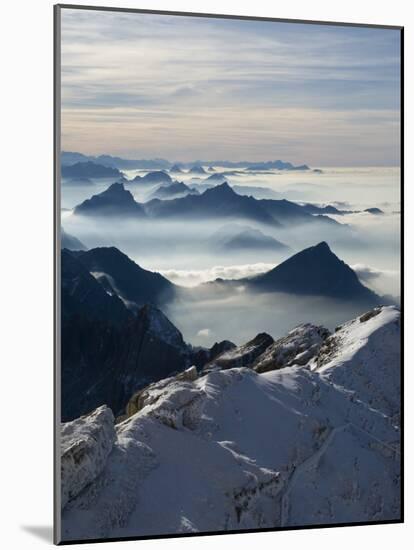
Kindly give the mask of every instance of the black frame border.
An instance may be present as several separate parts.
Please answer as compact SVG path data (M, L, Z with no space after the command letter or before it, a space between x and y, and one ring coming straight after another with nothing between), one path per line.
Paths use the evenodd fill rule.
M54 276L53 283L54 306L53 311L54 328L53 347L54 360L53 371L54 391L53 438L54 446L53 469L54 482L53 495L53 540L55 545L65 545L165 539L238 534L322 529L331 528L399 524L404 523L404 474L405 470L404 457L404 378L405 352L404 348L405 310L404 302L405 288L405 279L404 274L405 262L404 251L405 247L404 180L405 145L404 122L404 26L346 22L293 19L238 15L156 10L115 7L66 4L54 4L53 49L53 174L53 222L54 226L53 243ZM401 323L401 455L400 459L401 473L401 514L399 519L376 521L337 523L255 529L243 529L223 531L212 531L192 533L178 533L142 536L84 539L66 541L61 539L60 476L60 412L60 345L60 311L60 225L60 172L61 92L61 50L60 17L62 9L72 9L90 11L103 11L205 18L272 22L314 25L400 30L400 198L401 202L400 217L400 263Z

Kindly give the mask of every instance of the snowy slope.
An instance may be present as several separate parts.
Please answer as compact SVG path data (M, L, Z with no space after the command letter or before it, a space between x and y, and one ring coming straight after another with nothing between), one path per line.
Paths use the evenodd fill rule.
M62 531L64 539L134 536L360 521L398 519L400 514L400 489L399 432L397 423L399 371L399 311L392 307L379 309L378 314L363 321L357 319L347 324L327 339L311 363L303 366L291 366L261 374L247 367L217 370L195 379L194 369L186 376L172 378L149 386L128 419L115 426L116 438L103 471L64 507Z

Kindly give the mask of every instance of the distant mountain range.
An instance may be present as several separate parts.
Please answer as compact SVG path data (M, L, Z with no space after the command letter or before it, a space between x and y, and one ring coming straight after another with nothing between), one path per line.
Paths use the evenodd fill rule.
M247 168L250 170L266 170L270 169L287 170L310 170L306 164L296 166L289 162L285 162L280 160L266 161L251 161L207 160L196 160L189 162L184 162L174 163L164 159L126 159L109 155L102 155L96 156L73 152L62 151L61 156L61 161L62 167L72 165L79 162L84 162L91 161L109 167L116 168L120 170L127 169L146 169L150 170L159 169L169 169L175 167L190 169L194 167L205 167L220 166L228 168Z
M223 183L206 191L200 195L187 195L186 197L167 201L155 200L146 203L145 208L148 215L155 218L167 218L172 217L205 219L208 218L238 218L254 220L264 224L279 225L278 221L264 209L262 208L254 198L236 194L227 183Z
M62 165L61 172L62 177L67 178L108 178L122 176L121 172L116 168L106 166L90 161L83 162L79 162L71 165Z
M382 300L379 296L362 284L353 270L333 253L326 242L322 242L317 245L301 251L269 271L244 281L250 288L262 291L281 292L299 295L315 295L350 301L357 301L367 306L375 306L381 304Z
M250 163L246 170L250 170L248 171L265 170L277 169L280 170L294 170L305 171L310 169L308 165L304 164L302 165L296 166L289 162L285 162L280 160L274 161L260 162Z
M220 219L237 219L254 221L263 224L278 226L289 224L324 223L336 228L344 229L345 226L326 216L309 214L306 207L286 200L256 199L252 196L240 195L231 188L228 182L206 189L202 194L188 194L184 197L167 200L154 199L144 204L137 203L131 193L127 191L122 183L114 183L105 191L92 197L74 208L75 215L101 216L102 215L162 218L199 219L215 218Z

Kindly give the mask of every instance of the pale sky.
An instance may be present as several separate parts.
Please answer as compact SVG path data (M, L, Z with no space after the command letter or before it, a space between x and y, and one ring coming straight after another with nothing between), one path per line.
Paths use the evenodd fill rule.
M399 165L400 34L398 30L235 20L62 9L62 150L92 154L109 154L130 158L165 158L172 161L211 160L283 160L315 166Z

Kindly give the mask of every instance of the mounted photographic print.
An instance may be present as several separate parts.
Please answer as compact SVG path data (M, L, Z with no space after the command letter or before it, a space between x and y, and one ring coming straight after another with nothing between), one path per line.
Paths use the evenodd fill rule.
M403 521L401 446L401 361L402 71L402 28L393 27L59 5L55 9L56 326L55 421L55 543L66 543L215 534L395 522Z

